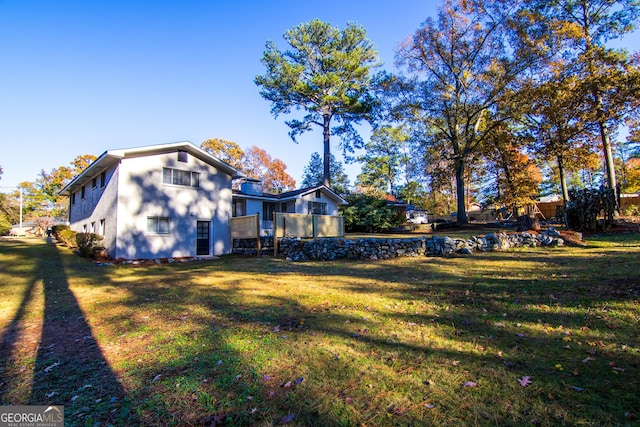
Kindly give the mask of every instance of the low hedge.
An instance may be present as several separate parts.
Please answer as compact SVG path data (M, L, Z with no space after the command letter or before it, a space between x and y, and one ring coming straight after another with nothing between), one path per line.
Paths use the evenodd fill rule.
M76 236L76 232L68 228L58 231L56 239L68 247L73 249L77 248Z
M95 233L77 233L75 237L76 244L80 254L83 257L92 257L94 254L94 248L98 247L98 243L102 241L103 237Z

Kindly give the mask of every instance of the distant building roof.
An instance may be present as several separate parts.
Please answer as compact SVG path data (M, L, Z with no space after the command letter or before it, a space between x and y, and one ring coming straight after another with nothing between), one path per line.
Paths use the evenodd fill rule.
M562 198L560 195L556 194L553 195L543 196L538 199L539 204L540 203L544 203L557 202L562 200Z

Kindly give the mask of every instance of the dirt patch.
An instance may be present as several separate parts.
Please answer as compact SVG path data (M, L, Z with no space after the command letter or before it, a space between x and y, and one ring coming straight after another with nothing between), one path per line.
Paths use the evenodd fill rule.
M625 233L640 233L640 217L637 216L633 217L620 217L615 219L613 224L608 230L604 230L586 231L583 233L585 237L596 235L605 235Z

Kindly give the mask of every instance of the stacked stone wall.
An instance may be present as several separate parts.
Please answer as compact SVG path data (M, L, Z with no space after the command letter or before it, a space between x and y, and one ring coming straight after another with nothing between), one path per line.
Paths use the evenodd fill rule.
M363 238L359 239L327 238L308 240L303 240L295 238L285 238L279 239L279 255L293 261L314 260L359 259L368 259L373 260L395 258L395 257L442 256L455 253L462 254L469 254L476 252L502 251L517 247L561 246L564 242L557 231L550 229L539 234L526 232L516 233L493 233L466 239L434 236L430 237L404 238Z

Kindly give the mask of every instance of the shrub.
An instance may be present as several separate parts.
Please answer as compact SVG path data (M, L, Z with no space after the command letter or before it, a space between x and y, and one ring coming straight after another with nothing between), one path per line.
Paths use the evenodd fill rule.
M84 257L89 257L93 256L94 252L94 248L97 247L99 242L103 240L103 237L95 233L76 233L75 240L81 256Z
M346 232L376 232L386 230L397 226L403 223L404 219L394 207L389 205L385 200L370 196L362 195L351 195L346 198L350 205L342 209L342 213L344 218Z
M640 216L640 206L636 205L631 205L624 211L624 215L627 216Z
M64 230L70 230L70 227L67 225L55 225L51 227L52 236L57 240L61 242L62 242L62 240L60 236L60 233Z
M12 225L5 214L4 213L0 213L0 235L4 235L8 233L12 229Z
M601 187L598 189L573 189L569 190L569 194L570 200L567 204L565 213L568 227L575 230L595 230L598 226L598 217L603 214L602 228L606 230L612 225L617 205L614 191L606 187Z
M68 228L61 230L58 234L57 240L65 245L70 248L77 248L76 237L76 232Z

